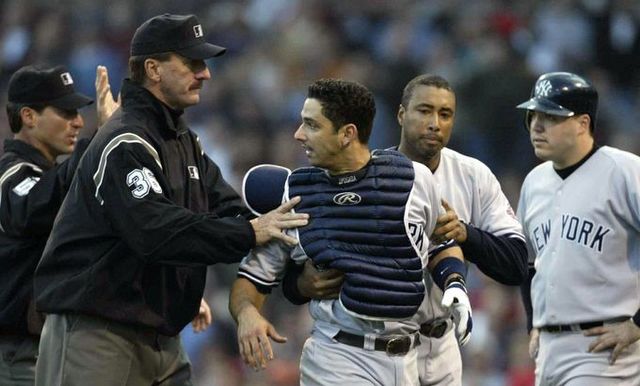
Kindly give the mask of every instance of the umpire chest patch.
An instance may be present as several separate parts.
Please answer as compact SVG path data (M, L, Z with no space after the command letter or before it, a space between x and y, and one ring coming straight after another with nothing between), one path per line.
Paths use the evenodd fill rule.
M13 192L19 196L24 196L28 194L29 192L41 178L33 176L32 177L28 177L26 178L21 182L13 188Z
M188 166L188 173L190 178L192 179L199 180L199 172L197 167L195 166Z

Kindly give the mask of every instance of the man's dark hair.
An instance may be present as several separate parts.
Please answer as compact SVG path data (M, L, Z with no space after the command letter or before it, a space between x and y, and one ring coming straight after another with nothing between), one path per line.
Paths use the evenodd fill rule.
M421 85L424 86L431 86L437 88L445 89L453 93L455 93L448 81L441 76L428 74L425 74L417 76L407 83L403 91L401 102L402 106L406 109L408 106L410 100L416 87Z
M24 104L18 103L8 102L6 108L7 115L11 131L14 133L18 133L22 127L22 120L21 116L20 111L23 107L28 107L40 113L45 109L46 105L42 104Z
M139 85L144 85L146 77L145 65L144 64L147 59L154 59L163 62L170 60L174 52L167 52L163 53L146 55L132 56L129 59L129 72L130 80L135 83Z
M356 82L334 79L320 79L311 84L308 89L308 98L317 99L322 106L322 114L328 118L333 124L336 130L345 125L351 123L357 127L359 141L364 144L368 143L371 132L376 109L373 94L364 86Z

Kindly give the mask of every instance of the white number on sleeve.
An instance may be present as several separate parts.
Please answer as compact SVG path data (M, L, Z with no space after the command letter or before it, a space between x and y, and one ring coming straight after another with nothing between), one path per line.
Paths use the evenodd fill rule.
M419 251L422 251L424 246L424 227L420 224L409 222L408 225L409 225L410 235L417 247Z
M126 180L128 187L134 186L132 193L133 197L139 199L144 197L152 190L159 194L163 193L161 187L154 175L147 167L141 169L135 169L128 173Z

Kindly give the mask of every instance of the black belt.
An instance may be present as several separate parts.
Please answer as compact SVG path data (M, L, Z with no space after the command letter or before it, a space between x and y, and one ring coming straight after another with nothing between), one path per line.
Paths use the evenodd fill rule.
M420 326L420 332L421 334L431 338L441 338L446 332L448 328L448 324L446 320L442 319L441 319L425 323Z
M414 347L420 345L419 334L413 334L411 335L402 335L386 337L379 337L374 339L374 350L379 351L383 351L390 355L405 355ZM365 336L353 334L343 331L339 331L333 338L338 342L352 346L361 348L365 348Z
M540 327L541 331L549 332L553 333L574 331L575 332L603 326L606 324L610 324L617 323L625 321L629 319L629 317L620 317L601 321L590 322L571 324L547 325Z

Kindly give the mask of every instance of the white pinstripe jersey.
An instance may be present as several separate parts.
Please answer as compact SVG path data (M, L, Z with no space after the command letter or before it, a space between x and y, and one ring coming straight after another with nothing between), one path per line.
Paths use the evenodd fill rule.
M633 315L640 306L640 185L640 158L630 153L610 147L602 147L564 180L555 172L551 162L546 162L536 167L527 175L522 188L518 209L518 215L522 222L530 251L530 259L534 258L537 272L532 280L533 327L555 324L565 324L603 320L616 317Z
M523 239L522 228L516 217L508 200L502 191L498 180L488 167L480 161L447 148L442 148L440 162L434 174L440 188L442 196L456 212L459 219L480 229L498 236L505 236ZM429 275L426 280L430 288L430 293L423 303L418 314L421 323L446 316L448 312L441 306L442 290L434 284Z

